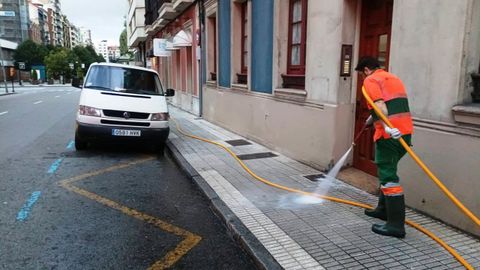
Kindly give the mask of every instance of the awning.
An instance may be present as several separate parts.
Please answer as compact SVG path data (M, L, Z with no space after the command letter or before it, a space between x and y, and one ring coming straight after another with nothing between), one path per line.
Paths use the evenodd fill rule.
M166 50L171 50L169 51L175 50L179 50L179 48L178 47L174 47L173 42L173 38L169 38L166 42Z
M178 32L173 39L173 46L176 47L183 47L192 46L192 37L190 31L187 30L187 31L182 30Z

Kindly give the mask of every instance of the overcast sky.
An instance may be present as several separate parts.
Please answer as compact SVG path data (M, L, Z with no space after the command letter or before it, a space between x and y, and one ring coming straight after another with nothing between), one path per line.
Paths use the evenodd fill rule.
M64 13L70 22L79 27L83 26L90 29L92 34L92 39L95 45L96 45L98 41L105 39L109 41L109 43L119 45L119 37L123 28L124 16L126 16L128 11L128 0L60 0L63 14Z

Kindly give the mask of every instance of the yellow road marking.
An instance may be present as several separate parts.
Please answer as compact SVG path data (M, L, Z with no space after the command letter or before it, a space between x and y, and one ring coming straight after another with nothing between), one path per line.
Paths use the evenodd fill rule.
M148 268L150 270L156 270L165 269L172 266L200 242L202 238L195 234L161 220L157 218L138 211L134 209L124 206L116 202L84 189L74 186L73 183L80 180L120 169L148 161L154 159L153 157L146 158L114 166L104 169L66 179L59 182L59 185L68 190L88 198L111 208L119 211L127 215L143 221L159 228L162 230L184 238L174 249L170 251L161 259Z

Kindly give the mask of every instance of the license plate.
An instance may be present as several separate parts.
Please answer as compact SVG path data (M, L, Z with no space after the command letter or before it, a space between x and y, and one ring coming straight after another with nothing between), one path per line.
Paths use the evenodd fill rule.
M137 137L141 136L141 131L139 130L132 130L116 129L112 129L112 135L115 136L133 136Z

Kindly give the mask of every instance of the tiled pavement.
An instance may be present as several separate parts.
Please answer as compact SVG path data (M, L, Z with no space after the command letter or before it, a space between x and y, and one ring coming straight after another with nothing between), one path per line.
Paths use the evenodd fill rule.
M171 127L170 143L196 171L229 209L265 248L281 267L288 269L465 269L462 265L449 253L430 238L410 227L407 227L407 237L403 239L379 236L371 232L371 225L379 221L363 215L363 209L328 201L313 203L302 203L302 198L297 195L265 185L252 177L224 150L217 146L187 137L179 133L172 120ZM374 205L378 199L371 195L335 179L312 182L303 176L321 173L318 171L275 152L276 157L245 160L246 165L258 175L275 183L294 188ZM220 143L230 148L237 155L272 151L249 140L250 145L232 146L224 141L244 138L206 121L171 106L171 115L178 123L183 131ZM407 218L423 226L434 233L457 251L469 263L476 269L480 269L480 240L408 209Z

